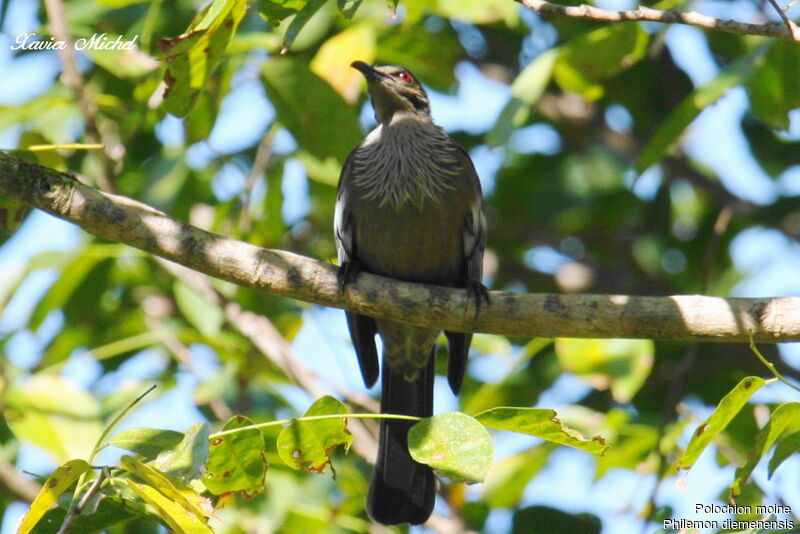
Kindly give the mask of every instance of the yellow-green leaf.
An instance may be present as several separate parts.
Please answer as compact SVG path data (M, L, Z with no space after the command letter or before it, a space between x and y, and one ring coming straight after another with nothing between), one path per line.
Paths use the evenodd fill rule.
M11 389L6 396L3 414L15 436L21 441L34 444L48 452L60 463L72 458L81 457L88 458L102 430L100 419L100 409L96 399L83 388L58 376L52 375L34 375L17 388Z
M75 459L67 462L55 470L48 478L26 514L23 518L17 534L28 534L36 525L61 494L65 491L84 473L91 468L88 463L80 459Z
M175 478L168 475L149 465L143 463L131 456L125 454L120 461L121 467L134 475L182 507L188 512L195 515L202 520L206 517L211 515L212 507L208 500L198 494L192 489Z
M214 534L213 530L201 519L195 514L190 512L154 487L128 480L127 485L153 508L169 527L177 533L184 534Z
M781 404L772 413L769 421L759 432L755 441L755 448L747 457L747 462L736 470L735 478L730 487L731 498L735 500L740 494L745 483L758 463L782 434L786 431L797 431L800 426L800 403L796 402Z
M440 475L448 478L455 482L465 482L470 483L483 482L486 478L493 456L493 445L490 435L482 425L472 417L460 412L452 412L424 419L410 428L408 435L408 444L411 457L417 462L429 465Z
M614 400L621 403L629 402L646 380L651 370L654 357L654 343L650 340L624 339L592 339L560 338L555 341L556 354L562 367L580 377L598 389L610 389Z
M595 454L602 455L608 447L602 437L585 438L576 430L566 426L558 420L556 411L549 409L506 407L500 407L487 410L476 415L475 418L482 424L490 428L517 432L539 437L548 441L577 448Z
M361 60L370 63L374 60L376 49L376 37L374 28L371 24L363 23L349 27L330 38L320 46L319 50L310 63L310 70L325 80L347 101L352 104L357 101L361 90L363 77L360 72L349 66L354 60Z
M686 449L674 464L676 469L690 469L699 456L711 442L715 436L724 430L752 395L766 383L759 377L751 376L743 379L727 394L723 398L715 410L696 430Z

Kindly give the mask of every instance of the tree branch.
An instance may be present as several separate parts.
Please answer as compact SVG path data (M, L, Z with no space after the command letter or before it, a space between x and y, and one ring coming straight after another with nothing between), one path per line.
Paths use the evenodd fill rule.
M773 23L757 24L741 22L727 19L720 19L694 12L663 11L641 6L633 10L615 11L598 8L584 4L577 6L567 6L551 3L545 0L517 0L524 5L543 15L553 15L607 22L644 21L675 24L683 24L733 33L740 35L756 35L797 41L800 40L800 28L795 24L781 11L782 17L786 24Z
M239 285L322 305L347 309L379 318L464 332L483 332L520 337L642 338L668 340L746 342L752 336L756 342L800 341L800 298L727 298L700 296L645 297L614 295L525 294L496 291L490 293L491 305L483 307L477 317L466 290L396 281L365 273L342 293L337 288L335 266L285 251L265 249L193 227L132 199L105 193L84 185L72 176L0 153L0 193L76 224L95 236L122 243Z

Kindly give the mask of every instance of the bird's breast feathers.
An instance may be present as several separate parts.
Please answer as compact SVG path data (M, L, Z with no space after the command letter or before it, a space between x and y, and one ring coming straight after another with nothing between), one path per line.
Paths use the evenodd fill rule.
M388 125L380 125L370 133L354 152L352 163L352 184L365 200L377 201L381 207L390 206L397 209L407 203L418 207L428 202L441 203L447 191L454 189L456 181L462 170L458 155L458 147L441 129L433 123L407 117L394 121Z

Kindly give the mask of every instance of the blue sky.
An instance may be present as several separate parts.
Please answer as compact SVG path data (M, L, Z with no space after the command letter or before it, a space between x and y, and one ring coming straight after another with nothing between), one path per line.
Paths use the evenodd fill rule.
M525 492L529 504L550 504L573 512L590 511L602 516L608 533L640 531L636 513L652 490L654 479L619 471L592 485L592 458L580 452L564 449L554 453L562 461L552 462ZM781 191L800 193L800 172L773 183L752 158L737 124L748 103L742 89L734 89L695 120L683 141L684 150L717 172L724 185L737 195L757 203L769 203ZM729 250L736 265L748 276L735 290L739 296L800 295L800 247L773 230L753 229L738 236ZM246 71L234 78L234 89L225 100L209 141L190 148L186 162L194 168L203 168L216 153L232 153L254 144L276 116L259 83ZM37 28L36 2L12 1L0 43L0 105L19 104L47 89L58 74L59 65L55 53L36 53L13 59L9 49L14 35ZM304 325L292 346L305 363L331 380L357 392L362 386L340 311L311 307L305 312ZM434 119L449 131L461 129L480 134L491 127L509 97L509 87L485 77L473 65L461 63L456 72L460 84L456 95L430 93ZM41 213L34 213L17 233L0 249L0 293L32 254L45 250L70 250L83 238L80 229ZM198 378L181 372L177 386L165 396L138 409L121 427L150 426L182 430L202 418L190 400ZM675 517L694 518L693 503L714 503L721 489L730 481L732 473L715 468L712 452L706 452L688 478L686 489L662 488L661 497L676 507ZM698 86L708 82L719 70L698 29L678 26L669 29L666 42L680 66ZM23 288L0 317L0 335L14 330L29 314L34 304L53 281L56 273L44 271L31 274ZM7 356L21 367L30 367L38 357L44 340L58 332L59 320L56 316L37 333L16 334ZM284 185L286 218L297 221L308 210L307 185L302 166L296 161L287 165ZM125 380L145 380L158 374L164 363L154 352L146 351L121 368L101 386L108 391ZM514 150L549 153L559 148L558 135L549 125L532 125L512 136ZM472 154L486 191L491 191L495 175L502 162L504 149L479 147ZM567 374L539 403L556 409L577 399L587 386ZM77 354L64 370L65 376L88 387L98 376L98 364ZM222 199L237 195L242 185L242 171L234 166L225 167L214 180L214 192ZM791 482L800 476L800 464L794 462L779 473L777 487L781 487L787 501L800 511L800 494ZM24 447L19 467L45 473L51 464L45 455L31 447ZM749 2L702 2L710 14L725 8L726 16L748 15ZM181 140L180 121L168 118L159 126L159 137L167 144ZM457 403L442 380L437 382L436 412L457 409ZM500 437L496 443L501 456L530 446L530 441ZM212 373L217 365L213 353L194 347L202 372ZM16 507L3 521L0 534L11 534L24 508ZM511 518L500 510L491 517L492 532L505 532ZM543 31L525 45L529 51L548 45L546 25L533 21ZM14 148L20 131L0 131L0 148ZM469 370L479 378L491 381L489 357ZM289 153L295 143L285 132L277 138L276 151ZM784 388L770 388L761 400L791 399ZM800 365L800 351L794 346L783 349L788 360ZM610 116L609 123L625 126L625 110ZM542 251L546 265L557 265L559 258ZM614 510L623 495L631 510ZM602 3L613 8L629 7L628 1ZM798 119L788 135L799 137ZM298 396L298 408L303 409L308 400ZM372 113L366 108L361 115L367 123ZM702 414L708 409L695 406Z

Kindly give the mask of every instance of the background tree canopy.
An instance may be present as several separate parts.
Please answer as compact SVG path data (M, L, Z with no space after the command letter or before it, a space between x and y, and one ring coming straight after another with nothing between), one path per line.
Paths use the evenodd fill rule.
M130 0L10 1L2 3L0 66L0 147L55 169L69 171L95 187L139 200L186 222L260 246L285 249L326 261L336 257L331 225L340 164L373 122L353 60L407 66L429 88L434 118L472 154L483 183L489 221L486 278L491 288L528 292L771 296L800 294L800 47L793 41L645 22L608 23L540 15L511 0L458 1L236 0L153 2ZM0 197L3 226L14 234L0 237L0 505L3 534L14 532L47 475L58 503L32 531L55 534L64 520L77 477L91 465L113 468L80 480L79 497L96 480L106 480L72 528L80 533L219 532L382 532L363 513L375 422L349 419L351 438L336 419L213 436L217 431L300 416L370 411L377 405L363 390L341 313L214 280L116 243L99 240L40 212L31 212L20 226L21 205ZM609 445L603 456L556 445L564 442L500 432L494 435L495 457L484 485L444 484L431 532L654 532L668 518L719 520L762 518L764 514L697 512L695 504L782 504L794 509L776 517L800 523L799 462L791 457L800 442L797 391L777 380L744 344L692 344L643 340L516 339L478 334L462 395L457 400L437 381L437 412L459 410L470 415L501 406L555 409L561 422ZM757 23L779 19L771 5L743 0L686 3L664 0L650 6ZM35 32L29 41L136 40L136 49L55 51L19 46L19 35ZM784 377L797 378L800 352L794 345L759 347ZM152 383L159 384L110 434L114 445L91 457L104 427ZM30 150L40 144L102 143L102 150ZM602 0L600 8L629 9L635 4ZM513 422L511 429L523 432L530 419ZM215 455L217 439L229 449Z

